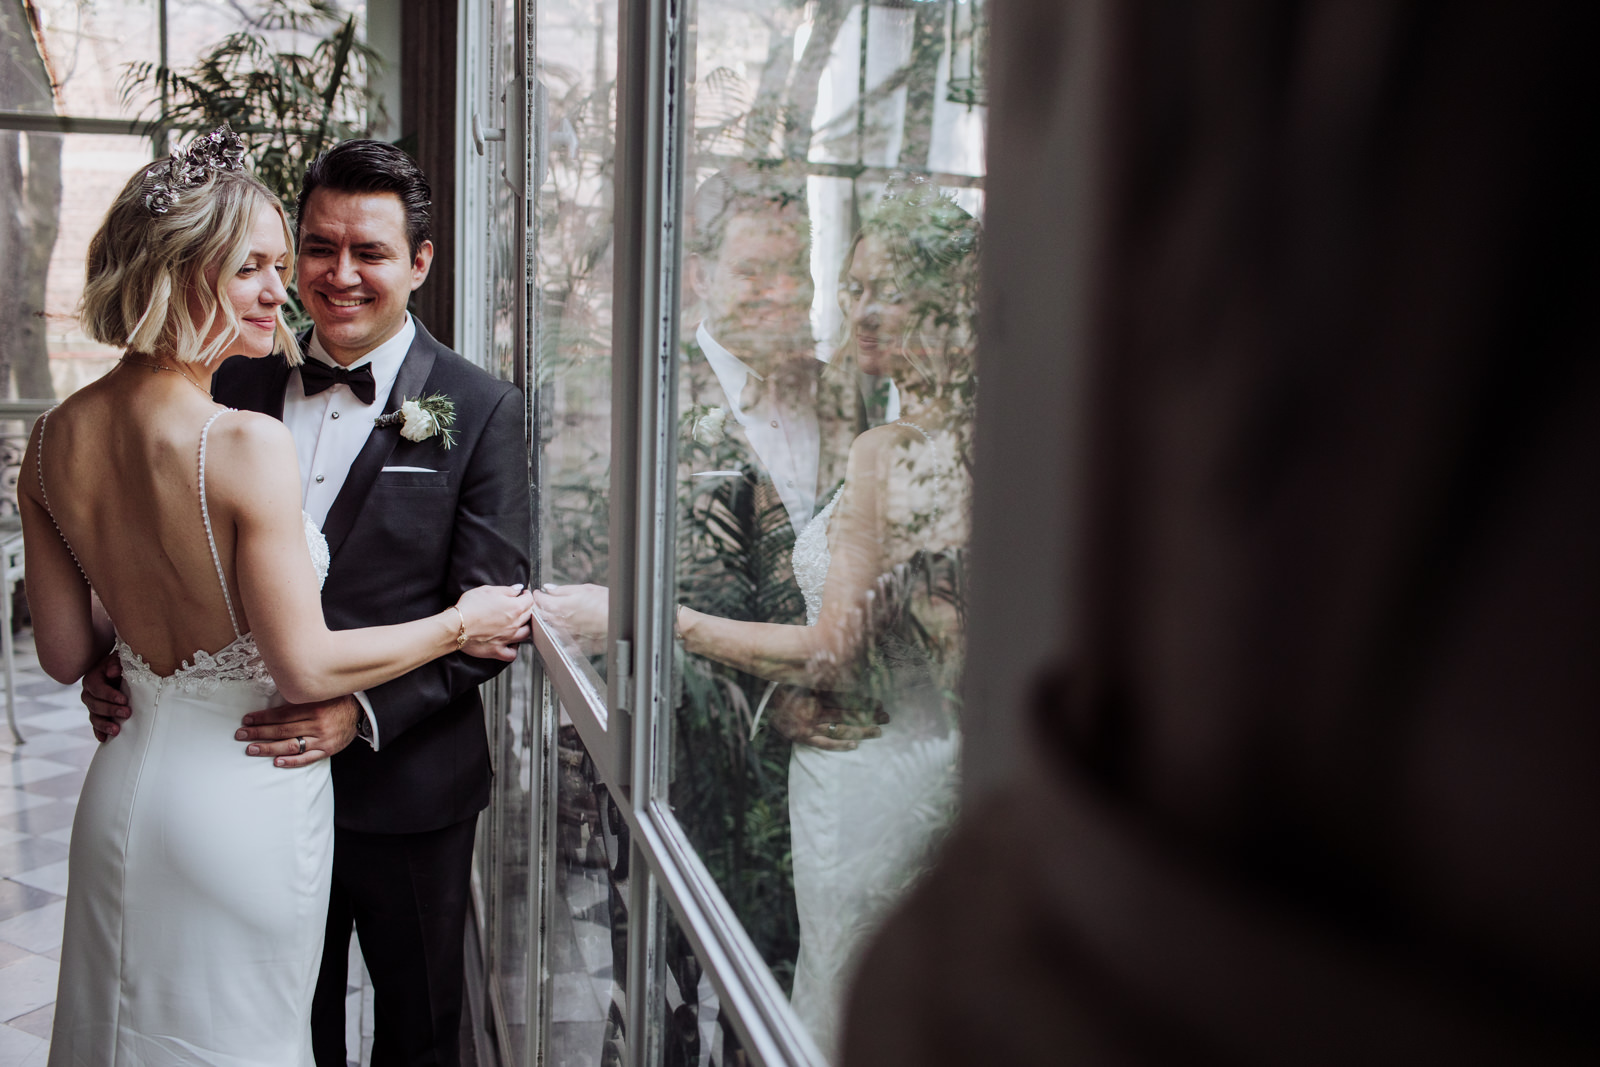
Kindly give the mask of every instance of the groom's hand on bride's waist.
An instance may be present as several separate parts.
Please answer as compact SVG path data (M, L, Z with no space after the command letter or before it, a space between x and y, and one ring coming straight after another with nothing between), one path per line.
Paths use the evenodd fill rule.
M304 766L329 757L345 748L355 737L360 706L352 695L326 702L278 707L248 714L234 737L247 743L246 751L249 755L272 758L277 766L288 768ZM96 740L104 742L116 736L131 713L121 686L121 662L113 653L83 677L81 698L89 712Z
M114 652L83 677L81 699L89 711L92 727L97 740L103 743L120 732L120 725L130 714L126 696L120 688L121 662Z
M354 696L343 696L331 701L302 704L290 704L251 713L244 717L242 726L235 734L236 740L247 742L246 753L252 756L272 758L275 766L287 768L301 767L332 756L347 747L355 737L360 706Z
M776 690L767 712L769 721L777 732L793 743L828 751L850 751L856 749L861 741L882 737L881 725L862 723L858 715L837 706L823 693L784 685ZM887 722L889 717L883 714L878 721Z

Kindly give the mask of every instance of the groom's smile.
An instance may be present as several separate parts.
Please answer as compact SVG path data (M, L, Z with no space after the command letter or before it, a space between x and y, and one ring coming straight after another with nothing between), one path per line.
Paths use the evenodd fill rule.
M405 211L399 196L392 193L352 193L317 188L301 212L298 263L298 291L324 348L339 364L348 366L396 334L403 325L409 294L426 279L432 258L432 242L425 242L414 252L408 247Z

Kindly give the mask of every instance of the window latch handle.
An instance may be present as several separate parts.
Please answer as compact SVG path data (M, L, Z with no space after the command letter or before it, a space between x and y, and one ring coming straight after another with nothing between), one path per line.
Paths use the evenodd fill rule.
M496 141L504 141L506 131L502 128L485 127L481 126L478 112L474 110L471 120L471 131L477 152L480 156L485 154L486 149L485 142Z

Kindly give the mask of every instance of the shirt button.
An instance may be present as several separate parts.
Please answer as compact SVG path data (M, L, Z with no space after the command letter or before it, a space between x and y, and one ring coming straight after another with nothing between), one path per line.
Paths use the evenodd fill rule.
M773 428L778 428L780 423L776 420L772 420L769 425Z
M320 484L325 481L325 476L322 474L317 474L314 479L316 483Z
M331 418L337 420L340 416L340 414L337 410L331 413Z
M786 487L793 488L796 483L791 479L786 481Z

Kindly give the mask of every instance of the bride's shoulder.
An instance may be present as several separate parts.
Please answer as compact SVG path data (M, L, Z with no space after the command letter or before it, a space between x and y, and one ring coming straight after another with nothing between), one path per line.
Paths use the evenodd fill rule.
M217 415L209 435L211 448L242 450L253 453L264 448L277 448L288 444L292 453L293 439L286 425L273 417L254 411L229 409Z
M35 421L35 431L43 423L48 423L52 438L71 424L81 423L92 426L100 423L118 410L116 394L100 379L86 384L50 407L41 418Z
M883 424L867 430L857 436L851 446L851 462L857 466L869 463L877 464L904 452L907 448L918 449L928 443L928 436L919 429L906 423L896 422Z
M224 490L230 483L241 488L254 489L286 478L298 485L299 470L292 435L283 423L267 415L255 412L230 410L215 418L208 435L204 458L209 482Z
M92 382L60 401L34 421L30 431L27 447L29 470L36 459L41 440L48 430L48 449L57 455L69 453L87 430L90 439L85 442L92 447L104 443L93 440L96 429L109 425L117 414L117 409L99 382Z

